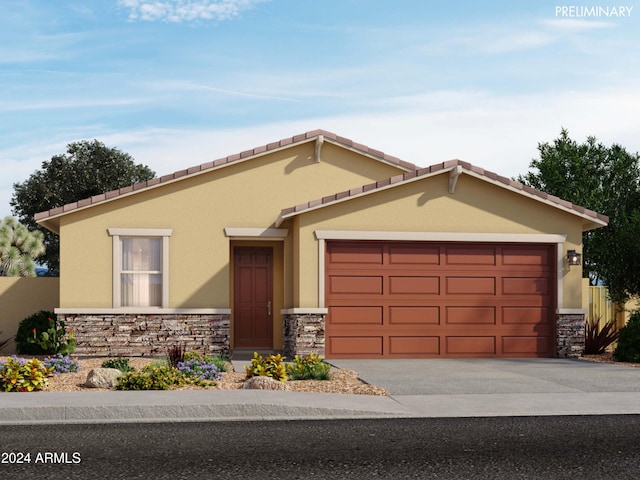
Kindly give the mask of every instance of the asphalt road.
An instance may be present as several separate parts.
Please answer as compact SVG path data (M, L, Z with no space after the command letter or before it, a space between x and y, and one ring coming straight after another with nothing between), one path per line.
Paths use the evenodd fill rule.
M0 478L41 479L108 479L134 478L157 479L360 479L578 479L636 479L640 477L640 416L581 416L577 417L525 417L422 419L179 423L0 426Z

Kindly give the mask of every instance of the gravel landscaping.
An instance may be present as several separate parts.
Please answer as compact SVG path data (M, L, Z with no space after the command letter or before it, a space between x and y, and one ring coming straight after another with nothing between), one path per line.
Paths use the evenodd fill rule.
M286 383L290 391L374 395L388 395L387 391L382 388L362 382L355 371L339 369L332 369L330 379L325 381L314 380L288 381ZM102 364L109 357L78 357L79 368L78 372L57 374L49 378L49 385L42 391L55 392L70 392L74 391L93 392L100 392L106 389L90 388L84 386L89 371L95 368L100 368ZM206 387L213 390L220 389L230 390L242 388L245 378L244 372L235 372L231 371L224 374L215 387ZM158 360L157 359L141 357L129 357L129 364L137 370ZM186 387L197 390L203 387ZM0 357L0 360L4 360L8 357ZM22 356L28 359L32 356Z

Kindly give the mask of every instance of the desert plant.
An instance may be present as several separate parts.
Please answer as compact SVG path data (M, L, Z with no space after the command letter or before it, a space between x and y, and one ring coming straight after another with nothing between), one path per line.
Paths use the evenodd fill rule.
M102 368L112 368L117 369L124 373L126 373L135 370L130 366L128 358L120 357L115 358L111 358L104 361L101 365Z
M281 354L273 355L269 355L265 360L259 353L255 352L251 361L251 366L245 366L246 378L248 379L254 376L265 376L273 378L280 381L286 381L288 377L286 365L284 363L285 358Z
M639 363L640 361L640 310L636 310L631 315L626 325L619 331L618 343L613 355L616 361Z
M195 360L199 363L203 363L215 365L220 372L226 372L229 367L229 358L222 354L218 354L213 356L206 355L198 351L192 350L193 351L186 352L184 356L184 361L186 362L191 360Z
M311 353L303 357L295 356L292 364L287 365L287 371L290 377L294 380L328 380L330 377L330 370L331 366L323 361L323 358L316 354Z
M20 322L18 330L16 334L16 351L21 354L43 355L50 355L58 353L65 354L73 353L77 344L72 331L67 332L64 321L58 322L56 315L52 312L45 311L41 311L24 319Z
M78 362L76 358L73 358L68 355L57 354L54 356L45 358L43 362L45 366L52 369L52 373L56 374L65 373L77 372L79 368Z
M202 387L215 385L215 382L207 381L203 380L183 374L178 369L168 366L147 365L140 371L131 371L124 374L118 378L118 382L116 386L116 390L168 390L172 388L179 388L188 385L193 385Z
M29 392L43 389L48 383L48 376L52 374L53 367L48 367L42 362L35 358L29 361L13 356L8 359L6 363L0 363L0 390L7 392Z
M585 324L585 345L584 354L601 354L605 352L606 348L618 339L619 332L616 329L615 319L611 319L600 328L600 317L591 317Z
M170 366L175 368L179 362L184 362L185 350L184 345L176 345L167 349L168 360Z
M0 276L7 276L36 277L36 272L34 260L35 259L45 253L44 238L43 233L37 230L33 231L29 231L27 227L18 222L14 217L7 216L0 223Z

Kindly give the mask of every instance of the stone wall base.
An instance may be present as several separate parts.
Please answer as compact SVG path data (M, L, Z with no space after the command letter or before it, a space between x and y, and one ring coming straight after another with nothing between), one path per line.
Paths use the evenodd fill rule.
M230 349L230 314L86 314L78 315L62 314L57 317L66 323L67 328L71 328L78 343L74 354L94 356L119 356L166 355L168 348L179 345L184 346L185 350L196 350L209 355L223 354L228 356Z
M575 358L581 356L584 350L585 344L585 314L557 314L557 334L556 338L557 356L561 358Z
M304 356L313 353L325 357L325 314L284 314L284 355L290 358L296 355Z

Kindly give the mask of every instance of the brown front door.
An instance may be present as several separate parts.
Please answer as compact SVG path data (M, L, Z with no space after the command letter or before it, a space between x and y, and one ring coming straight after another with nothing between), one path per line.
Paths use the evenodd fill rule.
M272 314L273 300L273 252L271 247L234 247L234 348L239 349L255 349L260 348L273 349L273 318Z

